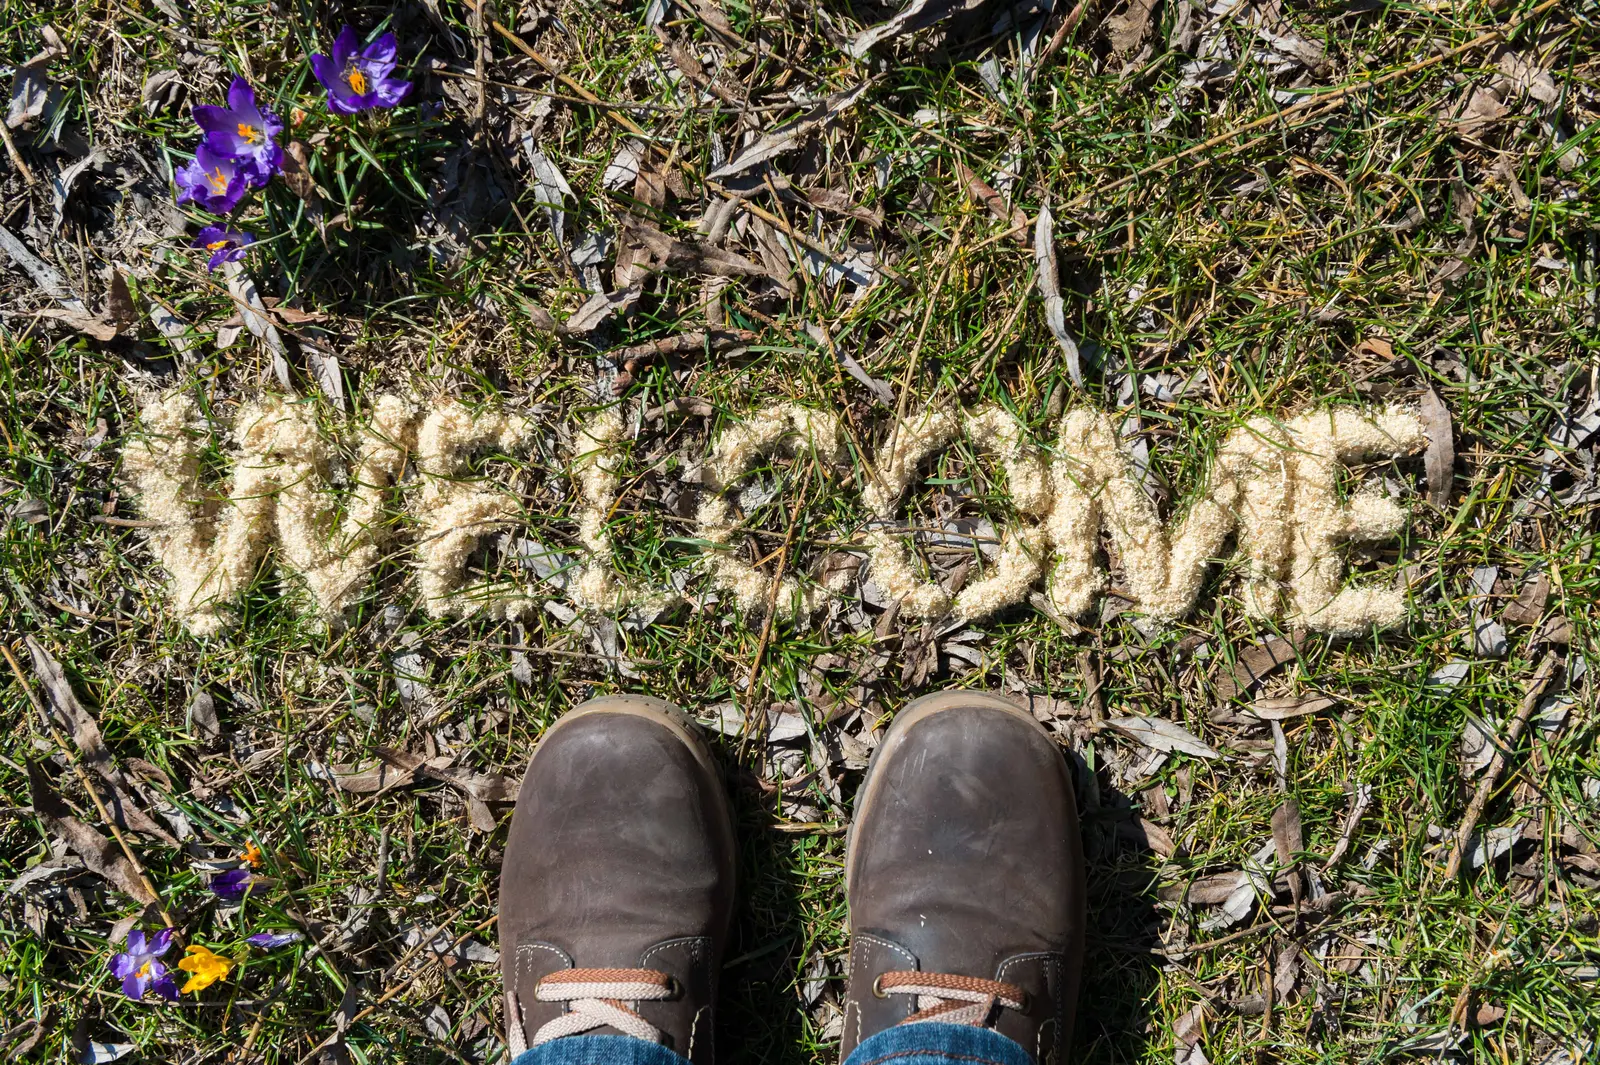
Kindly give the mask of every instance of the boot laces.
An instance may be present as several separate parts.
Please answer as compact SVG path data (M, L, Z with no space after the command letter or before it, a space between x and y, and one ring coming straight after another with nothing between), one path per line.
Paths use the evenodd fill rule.
M508 993L508 1044L513 1057L531 1046L538 1046L561 1037L583 1033L602 1026L609 1026L624 1034L649 1042L661 1043L662 1032L629 1007L628 1003L669 1000L678 994L678 983L669 975L655 970L598 968L559 970L546 975L535 985L534 996L537 1001L567 1003L566 1012L544 1024L534 1033L531 1044L526 1041L521 1022L521 1014L514 995Z
M999 1008L1021 1011L1026 1008L1026 993L1018 986L998 981L954 974L914 971L891 971L881 974L874 983L874 992L879 995L898 994L915 995L918 1011L899 1023L907 1024L931 1021L991 1028L997 1019Z

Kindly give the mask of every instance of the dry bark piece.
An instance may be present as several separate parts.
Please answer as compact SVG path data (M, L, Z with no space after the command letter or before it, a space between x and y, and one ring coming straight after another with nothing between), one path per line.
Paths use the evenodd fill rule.
M1430 504L1440 509L1448 505L1454 472L1453 423L1449 412L1435 390L1431 387L1423 394L1420 410L1427 431L1428 445L1425 454L1425 468L1428 488L1427 497Z
M29 763L27 767L31 804L49 832L64 842L83 859L85 866L142 904L158 904L159 900L147 886L131 862L116 843L74 816L68 806L37 764Z

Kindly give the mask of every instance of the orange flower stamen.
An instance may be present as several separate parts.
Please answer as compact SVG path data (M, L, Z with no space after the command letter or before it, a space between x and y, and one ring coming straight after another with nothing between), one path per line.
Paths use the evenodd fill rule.
M359 68L352 66L347 72L346 76L347 82L353 91L358 94L365 94L367 90L367 78Z
M237 125L237 132L239 137L250 144L254 144L262 139L262 134L255 126L242 122Z

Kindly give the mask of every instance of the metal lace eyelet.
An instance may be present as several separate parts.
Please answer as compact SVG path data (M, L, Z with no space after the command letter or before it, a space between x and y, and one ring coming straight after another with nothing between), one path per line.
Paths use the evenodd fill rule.
M887 999L887 993L881 987L882 974L874 978L871 989L873 996L879 999Z
M667 984L668 998L674 1000L682 996L683 990L682 985L675 976L667 975Z

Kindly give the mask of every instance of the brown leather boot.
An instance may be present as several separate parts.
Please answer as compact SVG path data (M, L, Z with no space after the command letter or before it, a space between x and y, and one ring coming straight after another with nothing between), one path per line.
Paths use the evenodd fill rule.
M1042 1065L1062 1059L1070 1038L1081 968L1085 922L1083 858L1071 776L1057 744L1033 718L995 695L951 691L917 700L900 712L874 755L858 795L847 851L846 888L852 934L851 966L841 1051L846 1058L860 1041L893 1025L930 1020L987 1026L1018 1042Z
M634 696L616 696L588 701L567 714L543 736L524 777L510 829L501 876L499 925L509 1047L513 1052L570 1034L627 1035L660 1043L699 1065L712 1063L713 1001L733 902L734 840L727 798L707 749L682 711L662 701Z

